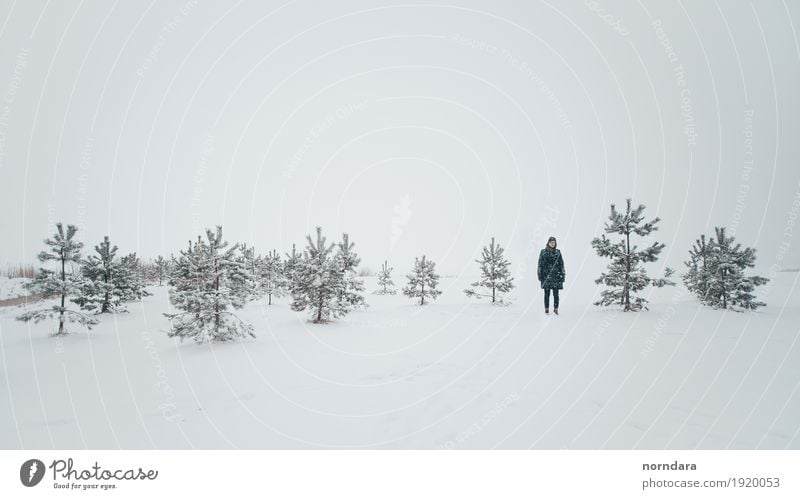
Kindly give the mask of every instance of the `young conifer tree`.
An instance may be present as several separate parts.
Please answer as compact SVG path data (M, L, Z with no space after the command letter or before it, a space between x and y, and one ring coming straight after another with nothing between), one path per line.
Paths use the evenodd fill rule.
M767 283L769 279L759 276L746 276L744 271L755 266L755 249L747 247L742 248L740 243L734 244L734 238L726 235L725 228L715 227L715 236L710 245L710 264L705 303L716 308L754 310L766 304L757 300L754 294L755 287Z
M281 297L287 292L287 286L284 274L284 266L281 260L279 253L274 249L260 260L258 275L262 295L266 293L268 301L268 305L272 305L272 296Z
M420 258L415 258L415 263L413 271L407 275L408 283L403 289L403 293L410 298L420 298L420 305L424 305L426 296L435 299L443 292L436 289L439 280L439 276L435 271L435 262L426 259L425 255Z
M253 246L249 246L245 243L238 243L239 253L241 255L241 259L243 263L244 269L252 275L256 280L259 272L259 266L260 260L259 255L257 255Z
M712 270L711 263L711 245L707 242L705 234L700 237L689 251L689 260L684 262L687 268L687 272L681 276L687 289L695 294L702 303L706 304Z
M291 253L286 253L283 265L283 274L285 281L286 289L290 292L295 284L297 271L304 258L302 254L296 251L296 245L292 243L292 249Z
M343 271L338 258L333 254L334 244L326 245L326 239L322 234L321 227L316 227L316 240L312 240L311 235L307 236L307 246L303 258L294 270L294 283L291 290L293 300L291 304L292 310L297 311L309 310L313 323L326 323L332 318L338 318L347 314L350 310L350 306L344 301L339 298L345 290L345 284Z
M475 261L479 264L481 271L481 279L471 284L474 289L465 289L464 292L469 297L475 297L479 299L483 297L491 298L492 304L508 304L503 296L514 288L513 277L511 276L509 266L510 264L504 255L504 250L500 245L495 243L495 239L493 236L489 245L483 248L481 259Z
M158 283L159 286L162 286L164 281L167 277L169 272L169 261L162 256L160 254L154 261L154 267L155 273L154 278Z
M359 308L366 308L367 306L363 293L365 288L362 280L357 276L357 268L361 261L360 257L353 251L354 243L349 240L349 235L344 232L342 241L338 243L338 250L336 254L336 258L342 271L343 285L338 298L343 305L351 310Z
M394 283L391 278L391 273L394 269L388 266L388 262L384 261L378 274L378 285L381 287L372 294L385 295L389 294L393 295L397 293L394 287Z
M618 212L612 203L609 220L605 225L605 233L622 235L618 242L614 243L603 235L592 240L592 244L599 256L611 259L606 272L594 281L598 284L605 284L609 289L602 290L600 299L595 305L609 306L619 304L624 311L635 311L646 309L647 300L637 294L648 286L659 287L676 284L668 279L674 271L666 266L663 278L650 278L643 264L656 261L665 244L656 242L641 250L630 239L637 236L644 237L657 230L658 217L645 223L643 213L645 206L640 204L637 208L631 209L631 199L627 199L625 212Z
M33 280L26 284L26 288L30 293L40 295L43 299L58 298L57 304L47 307L26 312L17 317L18 320L39 322L46 319L57 318L59 324L55 335L64 335L68 333L65 325L68 321L78 323L89 329L94 325L98 323L97 319L88 316L78 311L67 309L67 297L71 295L80 295L82 278L73 271L72 266L80 263L83 244L73 238L78 229L73 225L68 225L65 231L61 223L57 223L54 236L43 241L48 248L38 254L38 259L44 264L54 264L55 270L44 266L40 268Z
M116 256L118 249L117 245L112 246L108 236L105 236L103 241L94 248L96 255L90 255L82 262L81 269L83 280L81 286L81 294L71 300L83 309L101 313L121 312L125 310L122 290L118 286L121 275L125 272L120 261Z
M254 246L249 246L245 243L239 243L239 256L244 272L248 274L249 280L253 287L250 291L254 297L263 295L265 291L262 286L261 277L261 270L264 260L260 255L256 254Z
M223 239L221 226L217 226L216 231L206 230L206 241L200 238L185 251L181 253L170 279L170 302L181 312L165 314L171 321L172 326L167 336L193 339L199 343L207 341L226 341L247 336L254 337L253 326L242 321L231 309L241 309L252 296L253 283L242 262L241 256L237 253L238 245L229 246Z
M114 276L114 286L119 291L120 297L122 302L136 301L146 296L152 295L146 289L146 284L141 271L141 267L139 259L136 253L131 253L120 258L120 265Z

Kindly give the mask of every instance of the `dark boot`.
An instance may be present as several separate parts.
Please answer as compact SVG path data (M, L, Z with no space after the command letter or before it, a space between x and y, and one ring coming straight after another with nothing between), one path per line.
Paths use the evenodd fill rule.
M545 314L549 315L549 310L547 307L545 310Z
M559 315L558 310L556 307L554 310L554 314L557 315Z

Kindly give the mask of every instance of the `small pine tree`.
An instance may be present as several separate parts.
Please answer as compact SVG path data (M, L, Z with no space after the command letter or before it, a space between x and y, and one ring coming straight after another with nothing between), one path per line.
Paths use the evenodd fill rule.
M132 253L124 256L120 259L120 265L114 277L114 287L119 290L121 302L136 301L144 297L152 295L146 289L146 284L141 272L139 259L136 253Z
M127 272L120 260L115 257L118 250L116 244L112 247L108 236L105 236L103 241L94 248L97 255L90 255L82 262L81 269L83 280L81 286L81 294L71 300L83 309L100 313L125 312L123 290L118 287L121 278L125 280Z
M257 255L254 247L249 246L245 243L238 243L240 259L244 270L251 275L252 279L256 282L258 281L259 267L261 263L261 259L260 255Z
M244 322L229 309L241 309L251 297L252 281L242 262L241 255L237 254L238 245L228 247L228 243L223 240L221 226L217 226L215 231L207 229L205 242L199 237L178 259L170 278L170 303L182 312L163 315L171 319L172 327L168 333L169 337L192 338L199 343L207 341L225 341L247 336L254 337L253 326Z
M485 288L487 292L481 292L475 289L465 289L464 292L469 297L475 297L479 299L482 297L490 297L493 304L505 304L507 303L502 295L508 292L514 288L513 278L510 273L509 266L510 264L504 255L504 249L499 245L495 243L495 239L493 236L489 246L484 246L481 259L475 261L480 265L481 273L481 279L471 284L472 288ZM501 297L496 295L501 292Z
M326 323L332 318L338 318L347 314L351 310L347 303L339 299L345 288L343 272L339 261L333 254L334 244L326 245L326 238L322 236L321 227L316 227L316 241L312 240L310 235L307 236L307 247L303 258L294 269L294 283L291 289L292 299L291 308L295 311L309 310L314 323Z
M682 277L684 283L688 290L696 294L702 303L706 303L708 290L708 285L711 273L711 246L706 240L706 235L701 235L700 237L689 251L689 260L684 262L688 270Z
M363 293L365 288L362 280L358 277L357 268L361 260L359 256L353 251L354 243L350 242L348 233L344 233L342 240L338 245L338 250L336 258L342 272L343 284L338 297L343 306L348 307L352 310L360 307L365 308L367 307Z
M249 247L244 243L239 243L239 249L240 259L243 269L248 275L250 279L249 280L253 287L250 291L253 296L261 296L264 292L261 283L261 267L263 263L263 258L259 255L256 254L254 247Z
M169 266L170 262L166 259L160 255L154 260L155 279L157 280L159 286L163 286L163 281L167 278L169 271Z
M607 271L594 281L612 288L601 291L601 299L593 304L605 306L617 304L621 305L624 311L636 311L646 309L647 299L636 294L648 286L660 287L676 284L668 279L675 271L666 266L663 278L650 278L642 264L657 261L658 256L665 246L663 243L655 242L650 246L641 250L631 243L631 236L647 236L657 229L658 217L648 222L643 223L645 206L640 204L636 209L631 209L631 198L626 200L626 211L622 213L617 211L613 203L608 221L605 225L605 232L619 234L623 236L619 242L613 244L604 234L599 238L593 238L592 244L599 256L612 259Z
M403 288L403 293L410 298L420 298L420 305L424 305L426 296L432 299L436 299L442 292L436 289L439 279L439 275L435 273L435 262L426 259L425 255L420 258L416 257L413 272L407 275L408 282L407 286Z
M388 262L384 261L378 274L378 284L381 288L373 292L373 294L384 295L390 294L392 295L396 294L396 290L394 288L394 283L391 278L392 267L388 267Z
M259 267L260 259L258 255L256 255L254 247L248 247L246 243L238 243L239 251L244 268L248 272L252 275L254 280L256 280L259 272Z
M271 305L273 296L279 297L285 295L287 287L283 273L284 269L279 253L274 249L259 261L258 277L260 284L261 293L267 295L268 299L268 305Z
M715 227L716 238L710 243L710 268L707 286L705 303L716 308L737 308L754 310L759 307L765 306L765 302L757 301L753 292L755 287L767 283L769 279L758 276L747 277L744 273L745 269L755 265L755 249L747 247L742 249L741 244L734 244L734 238L725 236L725 228Z
M60 299L60 304L49 307L26 312L17 317L18 320L38 322L47 319L57 317L59 322L58 330L55 335L66 335L65 322L75 322L89 328L99 322L95 319L77 311L67 309L66 304L68 295L76 295L80 293L81 287L81 278L73 273L71 267L67 272L67 264L78 264L81 260L80 254L83 244L73 238L78 229L72 225L68 225L65 232L62 223L56 223L57 231L54 236L43 241L49 249L39 253L38 258L42 263L52 262L56 264L57 271L41 267L33 280L26 284L26 289L32 294L38 294L46 299L56 297Z
M296 245L292 243L292 249L291 253L286 253L286 258L283 264L283 271L282 273L284 277L287 290L291 292L296 282L296 273L303 260L303 255L296 251Z

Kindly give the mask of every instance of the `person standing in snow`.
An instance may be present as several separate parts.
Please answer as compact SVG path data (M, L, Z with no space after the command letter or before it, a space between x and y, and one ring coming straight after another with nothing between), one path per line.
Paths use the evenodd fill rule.
M551 289L553 294L554 313L558 316L559 298L559 290L563 289L563 285L565 278L564 262L559 249L556 248L557 244L556 238L552 236L548 239L547 246L540 251L537 274L541 287L544 291L544 299L545 313L549 315L549 301Z

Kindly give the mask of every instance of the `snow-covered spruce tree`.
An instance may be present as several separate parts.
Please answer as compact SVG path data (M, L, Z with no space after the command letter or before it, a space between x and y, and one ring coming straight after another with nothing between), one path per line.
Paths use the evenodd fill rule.
M83 309L100 313L109 313L126 311L123 302L125 297L122 289L118 287L119 282L129 279L127 269L123 269L122 262L115 257L118 250L116 245L112 246L108 236L104 236L104 241L94 247L96 255L90 255L82 262L81 271L83 279L81 285L81 294L71 300Z
M250 291L253 297L260 296L262 295L264 291L261 287L260 276L261 271L260 269L264 259L259 255L256 254L254 247L249 247L244 243L238 243L239 248L240 260L243 266L244 271L248 274L251 283L253 287Z
M172 327L168 333L169 337L191 338L200 343L207 341L225 341L248 336L254 337L253 326L244 322L229 309L241 309L251 296L252 282L241 260L241 255L237 254L238 244L231 247L222 239L222 226L217 226L216 231L206 230L206 242L200 236L195 244L190 244L188 251L182 252L170 277L170 303L181 312L164 315L170 319Z
M154 281L157 281L159 286L163 285L163 281L167 278L169 272L169 268L170 262L166 259L160 255L153 261L155 274L154 277Z
M626 201L626 209L624 213L617 211L613 203L608 221L605 225L605 232L623 235L619 242L613 243L604 234L599 238L594 238L591 243L599 256L611 259L606 271L595 282L610 287L601 292L601 299L593 304L605 306L620 304L625 312L646 309L647 299L636 295L648 286L660 287L676 284L668 278L675 272L666 266L663 278L650 278L642 263L656 262L665 245L655 241L650 246L640 250L636 245L631 243L631 236L647 236L657 229L658 217L645 223L643 213L645 206L640 204L637 208L631 210L631 201L629 197Z
M710 241L710 264L705 303L716 308L748 309L753 310L766 304L757 300L753 292L755 287L767 283L769 279L758 276L747 277L744 273L745 269L755 265L755 249L747 247L743 249L739 243L734 244L734 238L726 236L725 228L715 227L716 238Z
M139 259L136 253L131 253L120 258L120 265L113 277L115 289L119 290L121 301L123 302L140 300L143 297L152 295L146 289L146 284L141 271Z
M296 245L292 243L292 249L291 253L285 253L286 257L283 264L283 273L282 271L287 289L290 293L296 281L296 276L297 270L303 260L303 255L296 251Z
M245 243L238 243L239 251L244 268L255 278L258 274L259 257L256 253L254 247L250 247Z
M492 304L507 304L503 295L514 288L513 277L511 276L509 266L510 264L504 255L504 250L499 244L495 244L495 239L493 236L489 246L483 248L481 259L475 261L480 265L481 273L481 279L471 284L472 287L478 289L465 289L464 292L469 297L475 297L479 299L483 297L491 298ZM481 291L480 288L484 288L487 291Z
M388 267L388 262L384 261L378 274L378 285L382 287L372 293L374 294L383 295L391 294L392 295L396 294L396 290L394 288L394 283L391 278L392 267Z
M65 327L65 322L76 322L90 329L94 325L98 323L97 319L88 316L78 311L70 310L66 307L67 296L80 293L81 278L72 271L72 265L80 263L81 258L80 254L83 244L73 238L78 229L72 225L68 225L65 232L62 223L56 224L57 231L52 238L48 238L44 241L48 249L39 253L38 258L43 264L50 263L55 263L56 270L41 267L33 280L26 284L26 288L30 294L37 294L46 299L59 297L60 303L49 307L26 312L17 317L18 320L38 322L45 319L58 318L59 324L58 329L55 335L63 335L68 333Z
M284 268L281 258L278 252L274 249L259 261L258 279L260 284L261 295L266 294L267 296L268 305L272 305L272 297L282 297L287 291L287 287L285 278L283 274Z
M426 259L425 255L420 258L415 258L415 264L412 273L407 274L408 284L403 289L403 294L412 298L420 298L420 305L424 305L426 296L432 299L436 299L442 292L436 289L439 279L439 275L435 273L435 262Z
M687 268L687 272L682 275L683 282L688 290L696 294L702 303L706 302L711 271L711 256L710 252L712 245L707 242L705 235L701 235L700 237L689 251L689 260L684 262Z
M326 323L332 318L340 318L349 312L350 308L347 303L339 299L340 294L344 289L344 277L339 261L333 254L334 244L326 245L326 238L322 236L321 227L316 227L316 242L307 235L307 247L303 258L297 265L294 271L294 283L291 289L292 299L291 308L295 311L309 310L314 323Z
M338 299L351 309L363 308L367 307L363 293L365 289L364 287L363 280L358 277L357 268L361 260L359 256L353 251L354 243L350 242L348 233L344 233L341 242L338 243L338 250L336 257L342 271L343 286L339 293Z

